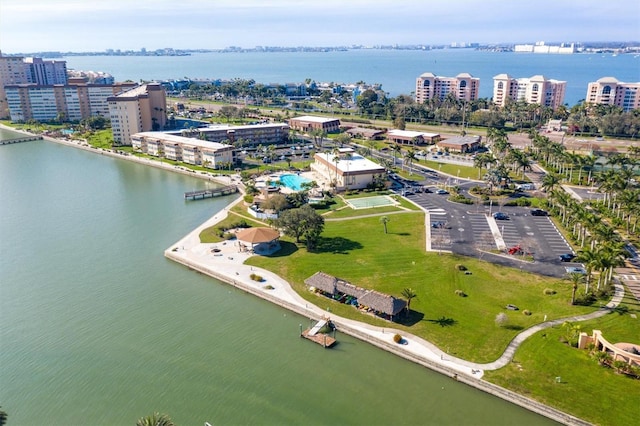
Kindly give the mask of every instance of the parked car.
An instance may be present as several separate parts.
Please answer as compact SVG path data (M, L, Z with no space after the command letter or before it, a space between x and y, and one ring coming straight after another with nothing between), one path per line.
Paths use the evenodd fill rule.
M493 214L494 219L499 220L508 220L509 218L509 216L505 213L501 212L497 212Z
M451 226L446 223L448 222L442 221L436 221L431 224L431 227L434 228L447 229L451 229Z
M449 192L443 189L438 189L437 191L436 189L436 194L443 195L449 194Z
M559 256L561 262L570 262L576 257L574 254L570 253L566 253Z
M547 216L548 214L548 212L544 210L540 209L532 209L531 211L531 215L534 216Z

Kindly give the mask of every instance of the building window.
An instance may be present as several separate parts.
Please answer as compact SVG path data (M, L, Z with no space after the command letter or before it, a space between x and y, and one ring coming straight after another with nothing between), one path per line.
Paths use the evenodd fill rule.
M462 88L466 88L467 84L467 82L465 81L461 81L459 87Z
M501 90L503 89L503 82L499 82L497 86L498 89Z
M534 85L533 83L532 90L534 92L538 92L539 88L538 84L536 82Z
M609 95L611 91L611 87L607 85L603 88L602 93L604 95Z
M423 83L423 87L428 87L430 86L430 82L429 80L425 80Z

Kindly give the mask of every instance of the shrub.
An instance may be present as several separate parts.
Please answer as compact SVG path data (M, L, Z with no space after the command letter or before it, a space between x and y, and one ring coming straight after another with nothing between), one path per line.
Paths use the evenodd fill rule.
M546 295L552 295L556 294L556 291L554 289L546 288L545 288L543 292Z
M467 295L464 291L457 289L456 291L455 289L455 294L461 297L466 297Z
M254 273L253 272L250 276L251 279L258 282L262 282L264 280L263 277Z
M268 290L272 290L275 288L271 285L267 285L263 287L264 289Z
M522 311L522 313L527 316L530 316L532 314L531 311L530 311L526 309Z
M252 204L254 201L254 196L248 194L243 197L245 203L250 204Z
M393 338L394 342L396 343L400 343L402 340L403 339L401 335L399 334L395 334Z
M457 270L462 271L466 271L467 269L467 267L461 264L457 264L456 267Z
M507 325L509 320L507 315L504 313L500 313L496 315L495 321L496 325L503 327Z

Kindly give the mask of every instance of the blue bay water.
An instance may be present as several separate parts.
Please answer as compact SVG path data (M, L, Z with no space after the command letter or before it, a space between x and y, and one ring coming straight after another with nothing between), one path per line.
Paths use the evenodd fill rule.
M228 79L237 78L253 79L260 83L301 83L308 77L318 82L353 83L363 80L368 83L381 83L384 90L392 96L412 93L415 89L415 80L423 72L432 72L437 75L452 76L465 72L480 78L480 96L490 98L493 90L493 76L504 72L518 78L541 74L548 78L568 81L565 102L571 106L585 98L588 83L606 76L612 76L621 81L630 82L640 81L640 57L628 54L614 56L610 54L589 54L555 55L502 52L487 52L470 49L450 49L429 51L361 49L356 50L329 52L288 52L202 53L178 57L112 56L65 56L69 68L110 72L119 82L128 79L133 81L190 78Z
M381 425L404 424L451 424L532 425L551 424L548 420L339 333L339 346L329 351L298 337L299 326L308 320L165 259L162 251L225 206L229 198L184 201L183 192L207 187L204 181L44 141L0 146L0 406L9 413L8 425L131 425L140 417L157 411L167 413L180 425L226 424L358 424Z

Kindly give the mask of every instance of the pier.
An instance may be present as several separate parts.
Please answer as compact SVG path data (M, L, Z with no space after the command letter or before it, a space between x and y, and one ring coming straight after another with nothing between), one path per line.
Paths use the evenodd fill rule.
M193 200L200 199L209 198L226 195L232 194L238 192L238 189L236 185L229 185L224 187L211 189L202 190L186 192L184 194L184 198Z
M334 337L333 337L326 333L322 333L319 331L329 323L329 319L322 319L315 324L312 328L306 329L302 332L302 324L301 327L301 332L300 336L321 345L325 348L329 348L333 346L336 342L335 335L335 328L334 331Z
M0 140L0 145L7 145L11 144L27 142L31 141L42 140L43 138L42 136L36 135L37 136L33 136L18 138L4 140Z

